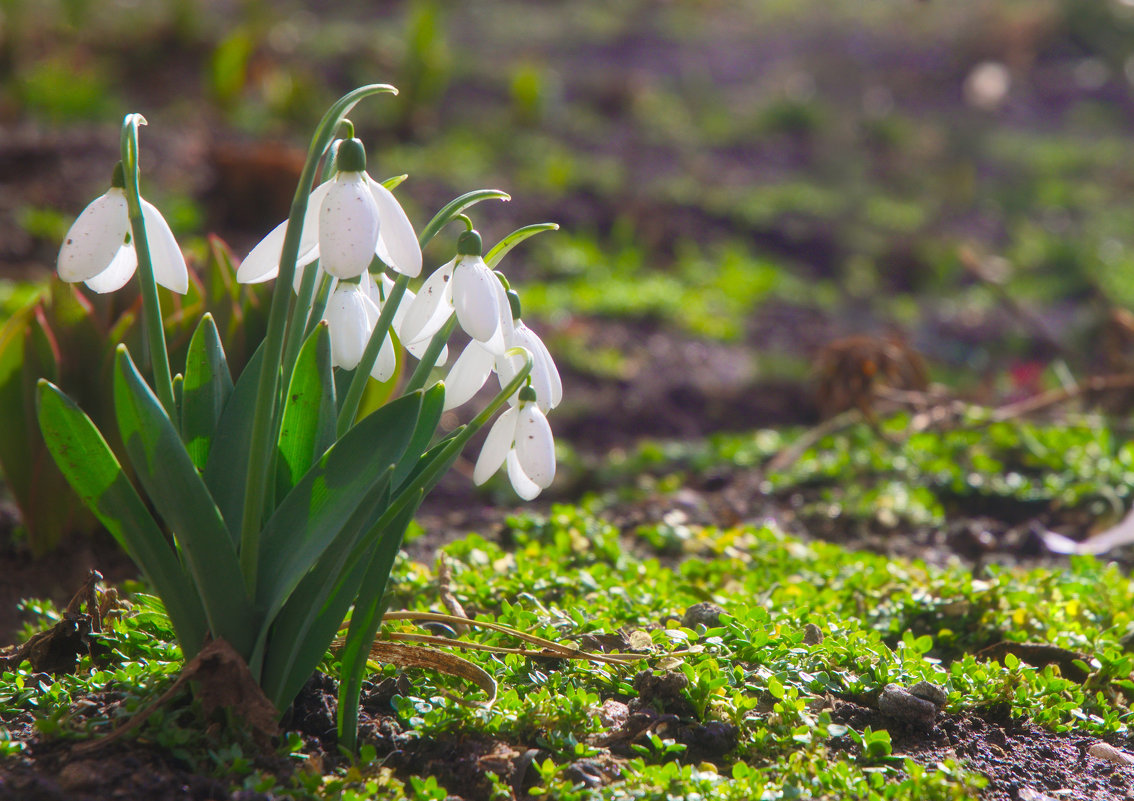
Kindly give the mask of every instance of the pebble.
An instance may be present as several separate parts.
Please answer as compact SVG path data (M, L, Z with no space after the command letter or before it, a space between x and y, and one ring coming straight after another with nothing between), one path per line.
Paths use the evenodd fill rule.
M1089 755L1115 764L1129 766L1134 764L1134 756L1104 742L1098 742L1091 745L1086 751Z
M899 685L891 683L884 688L878 699L878 709L888 716L898 719L921 724L932 724L937 715L938 707L931 702L918 697Z
M919 698L930 702L939 708L944 706L948 697L946 692L942 687L927 681L920 681L909 688L909 693Z
M691 605L685 612L680 625L686 628L695 629L699 624L711 629L720 625L720 615L726 611L720 606L711 602L701 602Z
M816 645L822 643L824 639L824 633L815 623L806 623L804 630L803 643L809 645Z
M620 727L626 722L629 717L630 713L628 705L614 699L607 699L602 705L598 713L599 720L604 727L608 729L615 729Z

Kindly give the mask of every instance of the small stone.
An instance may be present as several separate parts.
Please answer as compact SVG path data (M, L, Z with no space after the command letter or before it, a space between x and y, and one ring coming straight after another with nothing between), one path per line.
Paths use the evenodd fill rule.
M804 630L803 643L809 645L817 645L823 642L824 638L824 633L815 623L806 623Z
M1104 742L1098 742L1093 744L1087 749L1087 753L1091 756L1116 764L1125 766L1134 765L1134 756Z
M897 684L890 683L884 688L878 699L878 707L880 711L890 717L915 723L929 725L933 722L937 714L938 709L932 702L919 698Z
M935 684L925 681L920 681L909 688L909 693L919 698L930 702L939 708L943 707L947 701L948 696L945 690L941 687Z
M720 625L720 615L726 612L721 606L711 602L700 602L689 607L684 614L681 623L684 628L695 629L699 624L711 629Z
M1019 788L1018 795L1019 801L1056 801L1056 799L1046 794L1027 787Z
M615 729L620 727L628 720L630 712L628 705L614 699L609 699L604 701L598 713L599 719L604 727L610 729Z

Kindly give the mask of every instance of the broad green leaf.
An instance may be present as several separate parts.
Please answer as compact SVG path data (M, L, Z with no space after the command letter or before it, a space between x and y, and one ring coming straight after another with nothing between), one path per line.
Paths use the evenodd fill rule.
M191 658L203 644L207 628L205 613L195 589L165 537L95 425L72 401L50 382L40 381L38 395L39 424L48 448L60 469L82 500L107 528L162 597L186 657Z
M278 444L279 458L277 465L277 497L285 497L314 463L334 442L337 411L328 325L320 323L300 350L285 398Z
M403 458L396 464L393 479L393 487L399 488L404 480L412 473L436 432L443 409L445 394L444 384L439 382L424 391L421 411L412 437Z
M120 430L131 464L154 505L174 534L203 602L212 633L227 640L239 653L249 653L254 637L250 600L245 589L236 551L221 514L161 404L137 371L125 347L119 347L114 384L115 407Z
M183 442L195 466L200 472L205 469L212 440L227 402L233 391L233 385L217 329L211 314L204 314L190 342L187 356L181 403L181 430Z
M361 685L368 655L385 611L385 590L406 529L420 504L423 494L419 491L399 509L391 506L392 517L379 534L369 561L367 569L360 586L341 658L338 717L338 734L340 742L351 752L355 749Z
M414 393L398 399L363 420L333 445L281 502L261 533L256 605L265 613L265 623L270 622L304 575L308 572L382 478L387 470L401 458L413 434L421 407L422 393Z
M359 544L365 534L370 531L389 504L389 481L385 479L358 509L314 566L301 580L272 622L262 675L262 686L269 698L281 708L287 705L324 656L357 593L368 563L364 550Z
M244 501L244 478L247 472L248 455L251 442L251 431L263 351L262 345L253 356L237 381L216 427L204 473L204 480L235 541L241 525Z

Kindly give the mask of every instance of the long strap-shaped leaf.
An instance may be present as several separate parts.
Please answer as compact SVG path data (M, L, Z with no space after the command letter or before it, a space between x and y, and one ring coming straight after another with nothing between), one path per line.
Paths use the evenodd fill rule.
M277 464L277 497L283 498L335 440L336 405L329 330L326 323L319 323L304 344L296 361L284 402L280 434L278 439L279 457Z
M226 639L240 653L249 654L254 638L251 602L245 589L233 541L209 492L161 404L137 371L125 347L120 345L117 354L114 387L115 408L120 431L132 465L151 500L176 537L189 570L199 591L213 635Z
M401 458L415 429L421 407L422 393L418 392L390 403L370 415L332 446L279 505L261 533L256 598L258 608L265 614L264 623L269 624L303 576L309 571L388 470Z
M319 663L357 594L369 559L366 553L382 538L383 532L373 528L389 505L390 492L385 488L378 504L363 504L358 515L352 518L289 597L273 622L271 642L282 647L270 647L265 657L262 683L268 696L279 706L286 705ZM415 468L436 430L444 402L444 384L438 383L424 391L421 410L413 436L392 472L393 485L400 484Z
M245 367L226 403L212 440L204 474L204 480L227 525L235 543L242 518L244 502L244 486L241 478L246 473L251 437L251 427L261 366L263 362L263 348L262 343Z
M355 546L389 505L390 488L388 476L361 505L311 571L304 576L273 621L264 658L261 685L270 699L281 709L287 705L320 663L358 592L368 564L368 558L357 556Z
M351 752L355 750L357 735L358 707L362 680L367 659L385 609L385 591L396 555L400 549L404 534L424 495L420 489L400 507L391 506L393 514L374 547L356 599L341 661L342 667L339 690L338 734L340 743Z
M212 315L207 313L202 318L190 341L182 390L181 415L182 438L194 464L200 472L204 470L211 444L224 409L233 391L233 386L223 347Z
M48 447L57 464L76 492L135 562L163 600L186 658L194 656L204 642L207 629L206 615L198 595L171 547L94 423L60 389L42 379L39 384L37 402L40 427Z

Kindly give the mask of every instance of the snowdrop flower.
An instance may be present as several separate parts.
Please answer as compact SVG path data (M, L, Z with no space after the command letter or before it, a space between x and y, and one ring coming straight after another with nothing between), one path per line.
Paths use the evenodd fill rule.
M359 281L340 281L328 301L324 317L330 329L332 364L343 369L354 369L359 363L376 324L380 311ZM392 377L396 369L396 357L391 337L386 336L370 375L377 380L385 381Z
M421 273L422 259L420 246L408 217L390 190L372 179L365 170L365 152L359 139L347 139L339 144L335 158L337 171L333 178L315 188L309 197L298 249L297 269L319 258L325 272L339 278L353 278L362 274L375 256L396 271L412 277ZM237 270L237 280L242 283L258 283L277 277L287 225L286 219L254 247Z
M105 293L119 289L127 283L137 269L137 254L133 243L124 184L123 166L119 163L115 169L110 189L87 206L69 229L59 252L57 268L60 279L69 282L85 282L94 292ZM167 223L159 210L143 198L141 204L155 281L163 286L182 294L188 290L188 273L183 255Z
M519 392L519 404L510 407L498 417L487 436L474 470L474 483L482 485L505 464L510 482L517 493L523 500L532 500L551 484L554 478L556 465L552 431L544 414L535 401L535 394L531 387L526 387Z
M473 339L485 344L495 353L503 353L506 347L503 337L502 321L506 318L507 300L503 286L483 260L481 237L475 230L463 232L457 243L457 256L432 274L421 287L406 315L405 333L410 343L432 337L442 326L454 311L462 328Z
M446 379L445 410L456 408L471 399L482 387L492 372L496 372L502 389L510 382L522 367L525 360L494 353L491 349L476 340L472 340L457 359ZM519 317L520 308L518 295L509 289L507 296L510 308L509 322L504 334L505 347L521 347L532 353L533 363L530 380L539 407L545 414L558 405L562 399L562 381L550 353L542 341Z

